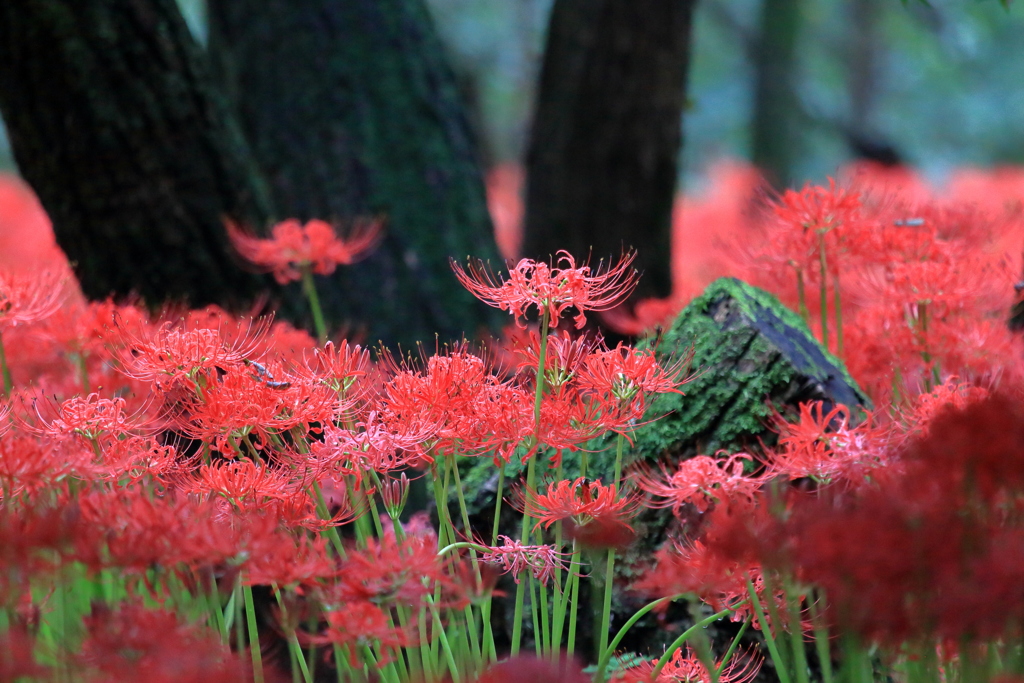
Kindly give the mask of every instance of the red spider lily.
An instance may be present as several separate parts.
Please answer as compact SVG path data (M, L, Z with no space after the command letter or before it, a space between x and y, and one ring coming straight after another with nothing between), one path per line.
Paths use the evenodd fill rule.
M633 589L647 595L656 596L670 596L686 594L696 595L716 610L728 608L739 610L749 601L746 584L748 578L755 579L760 576L760 570L755 566L744 565L717 552L699 540L688 543L669 543L658 550L652 567L633 585Z
M575 451L581 449L587 442L609 431L627 436L636 428L643 417L640 405L594 400L574 390L564 390L557 394L547 394L542 398L539 428L537 432L537 445L545 445L556 452L552 457L554 467L564 450ZM536 453L536 448L524 456L524 461Z
M44 416L40 409L41 402L45 407L46 402L32 401L39 424L33 425L26 423L25 427L31 431L54 438L68 438L76 435L88 441L109 440L117 440L146 427L141 412L131 416L126 413L126 402L122 397L105 398L96 393L92 393L87 396L76 396L66 400L49 412L56 412L54 416Z
M38 502L20 509L6 499L0 509L0 604L7 610L15 610L18 597L31 590L29 582L43 577L62 566L65 557L69 556L74 541L82 529L82 522L76 514L76 510L64 500L53 503ZM3 651L0 647L0 658Z
M256 440L256 447L262 447L269 442L271 435L284 433L298 426L308 430L311 424L329 422L333 417L337 404L337 395L328 387L291 378L296 381L286 381L278 371L272 374L262 365L256 370L244 370L237 368L223 373L218 379L196 390L197 400L184 402L179 407L175 422L179 429L190 436L208 441L216 449L225 454L235 455L240 447L237 440L252 435Z
M150 437L130 436L119 440L106 440L102 445L102 458L101 467L106 478L116 480L126 477L129 484L136 484L143 480L148 480L154 483L169 484L180 472L184 464L175 448L158 444Z
M295 495L303 489L303 482L296 482L286 473L263 464L259 464L247 459L242 459L215 465L201 465L196 478L187 489L190 493L211 494L222 497L234 505L241 507L262 504L269 500L285 500Z
M118 568L127 573L144 573L155 565L173 567L180 564L195 567L206 567L224 562L238 554L242 541L241 530L210 501L199 501L182 496L167 495L160 497L140 487L108 491L92 491L76 497L82 522L75 537L74 557L95 572L105 568ZM272 520L270 529L276 525Z
M145 381L155 382L159 388L170 388L185 380L194 380L216 369L223 370L240 367L255 357L257 350L264 347L270 319L251 321L241 332L216 328L185 328L168 322L157 328L149 328L140 332L117 325L116 339L121 346L117 355L127 375Z
M227 222L228 235L236 250L248 261L271 272L280 284L301 280L303 269L308 269L317 274L326 275L332 274L338 265L349 265L363 258L378 245L382 234L382 221L357 221L348 236L344 238L338 236L334 227L322 220L312 220L303 225L297 220L291 219L279 223L272 228L270 239L262 239L251 236L232 222Z
M391 530L381 540L367 539L365 548L349 552L339 572L339 584L327 589L332 593L327 602L335 600L418 606L429 595L433 595L439 586L447 593L451 605L461 602L455 585L446 571L445 561L437 555L437 538L432 529L422 529L418 523L405 527L404 537L399 540Z
M436 425L432 446L437 452L476 455L496 451L496 457L509 458L517 445L529 435L533 426L532 397L511 384L501 382L487 371L485 360L457 348L450 353L429 358L424 374L402 369L385 386L385 402L389 414L401 419L425 421Z
M662 366L651 349L639 350L620 344L614 349L596 352L589 356L581 376L581 385L585 388L624 403L638 402L645 407L648 395L672 392L682 394L680 387L694 378L688 373L695 352L692 348L670 366Z
M304 358L305 364L296 370L297 375L312 381L322 382L340 394L351 400L360 396L358 391L353 392L353 388L361 378L365 376L370 363L368 350L358 345L351 345L347 341L336 346L333 342L328 341L323 348L313 348L312 358Z
M461 284L481 300L491 306L510 312L521 327L528 309L532 306L545 316L552 327L557 327L561 313L570 308L576 308L575 325L581 329L586 323L585 312L609 310L625 300L637 284L638 274L631 267L636 253L627 253L614 265L604 266L603 261L593 272L589 265L577 266L574 257L565 251L559 251L555 265L523 258L509 273L507 279L496 276L482 261L469 261L465 270L452 259L452 267Z
M320 579L334 577L338 571L337 563L328 554L326 537L311 538L284 532L280 532L272 535L263 535L249 546L248 557L244 565L244 582L249 585L275 585L283 588L303 584L310 584Z
M806 230L829 230L852 222L861 208L861 199L859 193L838 187L834 178L829 178L829 187L806 185L801 191L787 190L773 207L773 213L779 220Z
M575 379L591 355L598 349L603 348L603 341L598 337L591 335L584 335L574 339L566 330L559 334L550 334L547 339L544 374L545 386L549 392L557 393ZM519 369L526 368L536 371L539 363L540 339L536 332L530 331L525 343L516 345L517 354L522 357L518 365Z
M158 683L187 683L213 680L242 682L248 679L241 661L213 632L202 626L182 624L172 611L144 607L140 601L121 605L115 611L94 603L92 614L84 619L87 635L76 658L78 667L97 671L103 680L143 680Z
M868 472L888 463L890 450L888 443L891 429L881 426L874 427L870 413L857 427L850 426L849 409L840 404L826 412L824 402L800 403L800 416L796 423L789 422L776 413L775 420L780 435L778 445L770 454L769 473L764 478L781 475L791 479L810 478L821 484L838 480L856 481Z
M14 497L24 492L33 493L73 475L89 478L94 474L93 453L80 445L68 442L53 441L17 431L0 439L0 482L4 498Z
M507 536L499 535L500 545L492 547L480 555L479 561L499 566L503 573L511 573L515 582L520 584L520 575L528 569L536 579L546 583L554 576L555 571L568 571L568 556L550 545L526 545Z
M60 307L65 294L63 276L45 272L28 275L0 270L0 331L21 324L41 321L56 312Z
M634 478L641 489L664 500L654 506L671 507L678 516L683 505L692 504L699 512L706 512L713 504L724 505L751 501L761 485L760 478L744 475L745 464L752 461L751 455L739 453L723 458L715 458L699 455L680 462L676 471L671 474L666 465L662 463L660 476L645 468L636 471Z
M668 662L655 679L653 674L658 660L653 660L628 669L621 674L621 680L630 683L710 683L714 680L724 683L748 683L756 678L763 660L759 655L738 652L731 657L728 662L720 661L713 663L714 669L720 670L714 678L708 668L697 656L691 647L687 646L685 653L682 648L676 650Z
M319 471L332 471L336 474L355 474L370 470L380 473L386 473L433 462L423 445L436 433L436 424L411 422L420 416L410 416L408 421L391 420L389 416L372 412L350 430L327 425L324 429L324 438L322 442L313 441L310 445L310 463Z
M640 501L636 495L630 494L620 497L616 486L604 486L599 481L589 482L582 477L573 481L563 480L549 486L544 494L527 491L525 498L525 509L530 516L538 520L534 528L542 525L548 529L554 522L570 519L579 527L585 527L594 522L604 525L620 525L629 528L627 521L638 512Z
M377 605L365 600L358 600L335 605L329 605L324 615L328 625L322 635L307 637L310 642L316 644L337 644L348 654L350 666L358 666L359 656L364 647L380 647L385 653L392 653L399 648L412 644L415 640L404 629L393 625L389 614Z

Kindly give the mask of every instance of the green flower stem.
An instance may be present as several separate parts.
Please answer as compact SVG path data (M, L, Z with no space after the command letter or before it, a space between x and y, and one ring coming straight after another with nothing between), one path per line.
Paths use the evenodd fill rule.
M304 683L312 683L311 675L300 647L298 641L294 628L290 628L287 607L282 597L281 592L276 583L272 588L282 616L282 622L289 625L289 632L286 634L293 667L298 665Z
M541 334L539 343L534 410L534 433L530 443L526 486L528 491L535 491L536 479L536 462L538 458L541 408L544 391L547 341L549 321L546 306L541 312ZM511 653L513 657L519 653L522 635L522 620L524 605L526 583L532 584L533 578L529 577L526 582L520 582L517 586L513 623ZM524 509L521 532L521 541L525 544L529 544L531 515Z
M821 312L820 314L822 326L822 345L827 351L829 347L829 341L827 307L827 262L826 249L824 237L824 232L818 231L819 254L820 276L820 288L819 286Z
M460 683L461 678L457 664L446 633L442 624L439 613L432 598L428 595L428 601L433 621L435 631L438 635L448 665L452 683Z
M637 611L623 626L601 654L594 676L594 683L603 683L606 675L607 666L613 655L615 649L628 632L645 614L658 607L680 598L683 595L674 595L661 598L649 603Z
M682 634L672 643L668 647L663 655L658 661L654 669L650 675L650 680L654 681L658 680L659 675L674 653L677 650L688 640L707 626L732 613L733 609L725 609L696 623Z
M833 278L833 292L834 314L836 326L837 350L837 355L841 360L844 354L843 325L839 273L837 271Z
M327 342L328 337L320 303L312 272L307 264L301 268L303 291L309 303L313 319L314 328L317 336L318 341L321 345Z
M800 315L806 325L810 326L810 317L806 302L806 293L802 270L798 266L796 269L796 277L798 300L798 306Z
M253 674L255 683L263 683L264 679L261 650L259 640L259 636L256 621L255 610L251 586L247 585L242 585L242 589L245 605L246 621L251 657L253 668ZM239 580L241 584L241 574Z
M790 683L788 664L781 656L767 620L766 621L764 610L757 595L756 590L748 575L746 582L749 595L758 620L762 627L762 634L765 639L771 657L775 665L776 673L779 677L780 683Z
M609 549L607 559L605 575L605 587L600 626L596 652L604 652L607 647L610 625L610 617L614 585L614 570L616 554L614 549ZM625 437L619 433L616 442L616 456L614 470L613 485L618 496L622 468L623 452Z
M9 366L7 361L5 349L2 338L2 334L0 334L0 371L2 371L3 381L4 396L10 396L13 389L13 381Z
M712 683L716 683L738 647L742 637L752 622L751 618L747 618L743 623L726 652L722 657L720 665L711 672L712 676Z
M453 453L451 457L451 468L454 475L455 487L465 534L467 537L472 533L467 505L465 499L462 483L457 461L457 453ZM483 668L484 658L480 643L480 632L477 628L476 619L471 603L464 608L467 621L471 648L474 659L479 669ZM476 549L470 545L470 554L474 571L474 576L477 586L482 586L482 577Z
M815 645L822 677L822 683L832 683L833 676L828 630L816 601L812 595L808 601L814 633ZM820 589L817 593L818 598L823 600L823 595Z
M793 657L793 665L796 677L799 683L809 683L809 672L806 657L806 650L803 637L803 631L798 600L798 595L791 581L785 581L784 586L788 617L790 624L789 638Z

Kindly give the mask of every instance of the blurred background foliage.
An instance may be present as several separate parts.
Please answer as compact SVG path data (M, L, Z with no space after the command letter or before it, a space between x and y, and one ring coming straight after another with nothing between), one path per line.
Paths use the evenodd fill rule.
M929 177L940 180L953 166L1024 164L1024 61L1020 54L1024 15L1012 4L1007 8L995 0L933 0L928 3L892 0L845 0L801 3L794 81L800 110L800 151L791 175L802 180L821 181L852 155L849 137L852 130L876 144L888 145ZM479 133L487 167L521 159L525 149L551 0L428 0L438 28L447 45ZM683 174L694 182L718 157L750 158L754 73L750 52L758 34L759 0L701 0L697 9L683 164ZM206 39L204 0L178 0L189 25L201 40ZM0 170L16 170L6 138L0 128ZM858 12L870 21L855 21Z

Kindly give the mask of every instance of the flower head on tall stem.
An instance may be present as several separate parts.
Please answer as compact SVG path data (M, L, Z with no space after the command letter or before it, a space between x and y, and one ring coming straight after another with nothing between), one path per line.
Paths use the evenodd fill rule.
M565 251L559 251L553 264L523 258L505 277L497 276L482 261L469 261L465 270L452 259L452 267L461 284L481 300L489 305L509 312L520 326L530 307L546 313L551 327L557 327L561 314L570 307L578 310L574 320L577 328L582 328L586 322L585 312L609 310L625 300L636 286L639 276L631 266L635 256L634 252L625 253L616 263L605 266L603 262L593 269L588 265L577 266L574 257Z
M333 273L337 266L352 264L365 256L377 246L381 238L382 223L377 220L356 222L346 238L339 237L334 227L323 220L312 220L303 225L297 220L291 218L272 227L270 239L263 239L250 235L232 222L227 222L227 231L232 244L241 256L258 267L271 271L278 282L284 284L302 279L302 273L306 268L316 274L327 275Z

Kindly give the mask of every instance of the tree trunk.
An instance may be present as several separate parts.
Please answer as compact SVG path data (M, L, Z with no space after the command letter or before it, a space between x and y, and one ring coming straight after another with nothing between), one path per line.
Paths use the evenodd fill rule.
M243 271L228 249L223 223L224 217L261 225L271 213L267 194L250 164L247 147L214 89L200 48L195 44L173 0L4 0L0 5L0 105L19 170L35 190L53 222L57 240L72 262L86 295L93 298L136 292L153 305L169 299L183 299L194 305L241 302L265 285L265 279Z
M681 118L685 99L693 11L697 0L556 0L552 12L527 162L528 179L524 247L525 255L543 259L564 248L578 258L610 258L631 247L638 249L637 265L644 273L638 296L666 296L671 290L669 252L671 214L682 142Z
M752 161L775 187L784 188L791 184L794 162L799 156L799 129L801 112L796 87L796 48L801 12L801 0L762 0L760 27L754 50L755 83L754 106L752 125Z
M324 218L342 226L360 216L382 216L386 222L385 240L365 262L341 269L332 277L324 300L330 317L368 327L373 339L405 343L477 333L479 327L494 326L500 319L457 285L448 265L449 257L496 257L476 148L451 72L423 0L308 0L210 0L210 54L221 74L279 211L275 218Z

